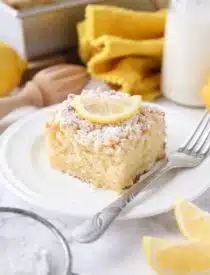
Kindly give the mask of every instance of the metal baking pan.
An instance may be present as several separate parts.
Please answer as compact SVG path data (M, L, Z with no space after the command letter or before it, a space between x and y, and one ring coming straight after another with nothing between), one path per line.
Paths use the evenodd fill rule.
M1 2L0 3L0 40L10 45L24 58L28 60L32 60L43 55L56 53L70 49L71 47L75 47L77 42L76 29L76 23L84 18L84 12L86 4L93 3L111 5L116 5L137 10L153 10L155 7L150 0L117 0L113 1L105 0L100 1L94 0L67 0L62 2L58 2L50 5L44 5L40 7L30 8L32 9L18 11Z

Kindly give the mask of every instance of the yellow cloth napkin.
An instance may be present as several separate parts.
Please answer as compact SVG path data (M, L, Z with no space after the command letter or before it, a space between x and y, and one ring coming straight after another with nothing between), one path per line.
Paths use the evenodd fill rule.
M87 5L85 15L85 21L78 23L77 27L79 44L79 53L83 62L87 64L89 73L95 78L106 82L115 88L131 94L141 94L144 100L152 100L160 95L160 71L162 55L164 30L166 15L166 11L150 12L137 12L112 6L94 5Z

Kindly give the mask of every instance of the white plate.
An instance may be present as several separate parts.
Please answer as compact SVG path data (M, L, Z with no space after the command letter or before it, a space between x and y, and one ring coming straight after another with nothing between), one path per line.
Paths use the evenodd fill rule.
M7 186L11 188L15 193L26 201L46 210L83 218L88 217L92 215L104 207L116 198L116 194L110 191L92 189L90 186L68 175L64 174L52 169L49 165L47 158L47 153L43 133L44 125L48 116L49 109L45 109L37 112L31 115L27 118L16 123L7 130L3 135L0 141L1 150L0 157L0 165L1 171L6 180ZM123 219L130 219L151 216L168 211L173 205L177 195L185 199L192 200L204 192L209 186L210 181L209 176L210 158L208 158L200 167L181 172L173 175L169 182L159 191L151 195L139 204L137 199L120 218ZM190 111L186 109L179 107L172 111L168 108L165 109L166 117L168 140L168 151L175 150L189 133L195 125L201 114L201 111Z

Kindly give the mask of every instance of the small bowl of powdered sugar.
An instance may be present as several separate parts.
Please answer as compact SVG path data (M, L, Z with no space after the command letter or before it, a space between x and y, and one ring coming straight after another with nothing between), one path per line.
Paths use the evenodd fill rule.
M57 228L45 219L31 212L16 208L0 207L0 274L3 275L71 275L71 258L70 249L65 238Z

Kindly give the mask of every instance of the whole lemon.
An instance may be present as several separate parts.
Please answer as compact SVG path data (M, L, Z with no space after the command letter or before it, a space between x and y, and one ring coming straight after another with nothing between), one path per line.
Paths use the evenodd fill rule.
M22 76L27 67L27 62L20 57L11 47L2 42L0 42L0 97L8 95L15 88L19 85Z

